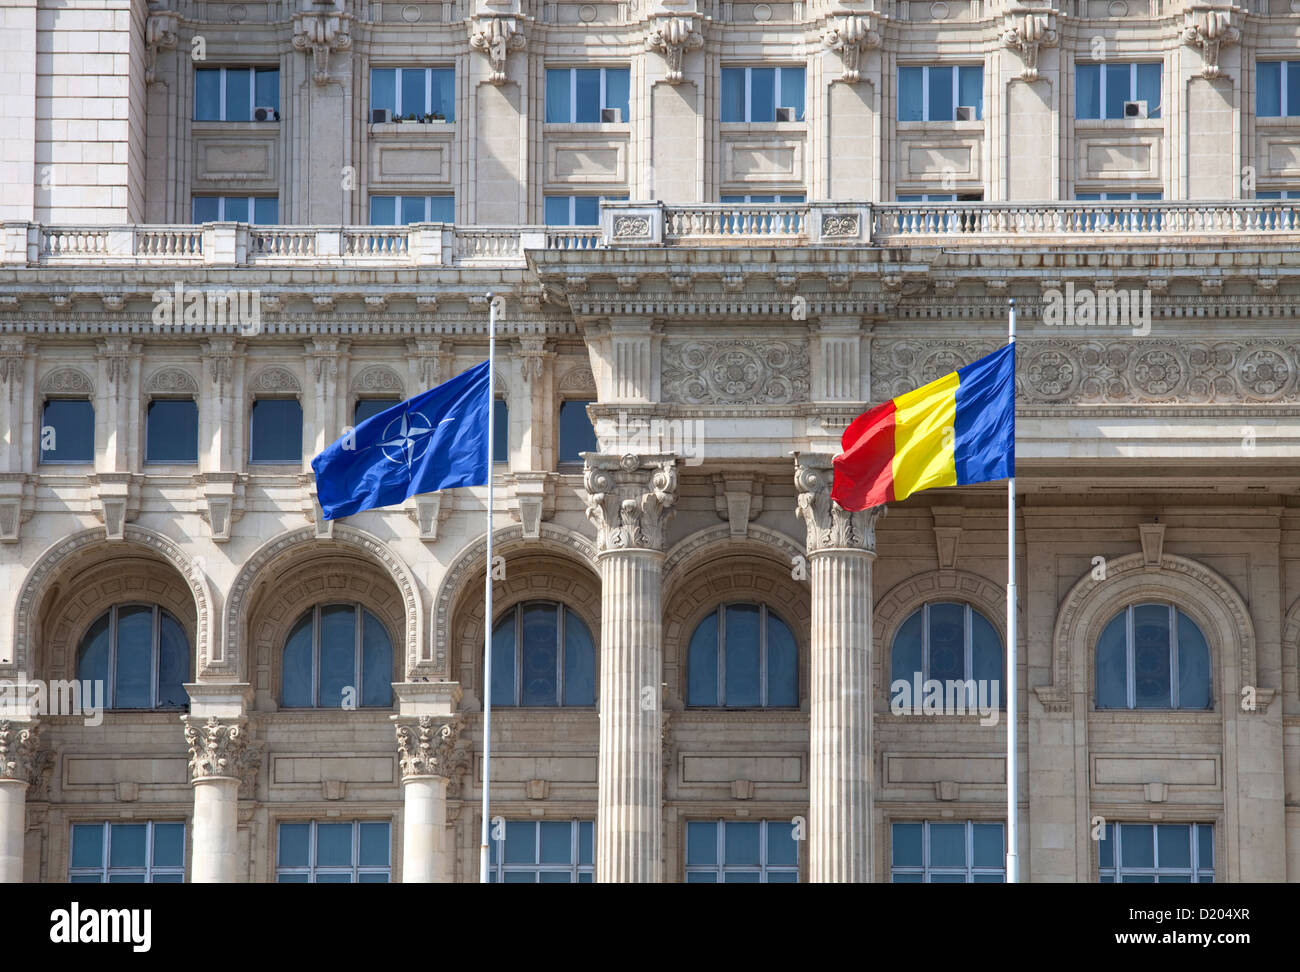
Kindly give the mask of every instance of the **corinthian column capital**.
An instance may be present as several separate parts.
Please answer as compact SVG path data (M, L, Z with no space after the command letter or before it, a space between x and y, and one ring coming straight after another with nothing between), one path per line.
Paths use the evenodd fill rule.
M395 718L395 728L401 772L403 781L421 777L437 777L452 778L465 760L457 746L464 724L463 716L436 717L427 715L413 719Z
M675 457L667 454L614 456L584 453L587 517L597 528L597 553L634 549L663 551L666 526L674 512L678 483Z
M853 550L875 554L875 522L887 512L884 505L858 512L848 512L831 499L833 476L833 457L828 454L796 454L795 484L798 490L797 514L806 524L806 550L809 555L831 550Z
M44 764L39 751L40 725L33 721L14 721L6 719L0 721L0 782L19 782L25 784L36 782Z
M261 746L252 742L245 718L223 721L211 715L206 721L183 715L184 733L190 756L189 765L192 784L212 780L229 779L240 783L241 795L252 796L252 782L261 760Z

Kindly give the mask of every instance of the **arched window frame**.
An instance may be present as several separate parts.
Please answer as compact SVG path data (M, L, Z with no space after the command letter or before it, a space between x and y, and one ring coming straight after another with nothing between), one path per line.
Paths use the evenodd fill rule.
M1092 677L1092 707L1097 712L1156 711L1210 712L1215 710L1215 652L1204 626L1194 615L1176 602L1165 598L1148 598L1123 604L1118 610L1110 614L1091 643ZM1165 607L1169 612L1171 639L1169 646L1170 692L1170 706L1136 706L1136 650L1134 624L1134 610L1146 606ZM1206 672L1208 680L1208 704L1204 707L1188 707L1180 705L1178 620L1181 615L1194 625L1206 647ZM1125 706L1101 706L1100 701L1101 686L1098 675L1100 641L1106 630L1122 614L1125 619Z
M719 602L695 621L685 642L684 670L687 706L693 709L751 709L798 710L800 694L799 661L799 643L793 628L779 613L772 611L765 601L741 600ZM726 700L726 611L733 607L756 607L760 608L759 625L760 639L759 662L759 702L757 706L729 705ZM789 631L796 655L794 673L794 704L769 704L768 617L775 618ZM696 635L701 625L713 616L717 617L717 635L714 647L717 669L717 699L711 703L690 702L691 655Z
M494 645L497 629L509 618L513 618L515 635L514 656L514 693L512 702L493 701L493 706L506 708L589 709L595 707L599 694L598 646L590 627L576 608L561 599L535 598L518 600L497 615L492 627L492 641ZM557 610L556 644L556 701L554 705L523 705L523 633L522 614L525 609L536 605L545 605ZM589 704L565 703L566 646L566 626L569 613L583 625L592 648L593 701ZM494 663L494 681L497 676L497 671ZM492 693L492 686L488 686L487 692Z
M392 707L392 671L398 643L394 640L392 632L380 614L364 603L357 601L324 601L315 604L297 616L285 631L280 643L280 671L279 703L283 708L304 711L311 709L342 709L341 705L321 705L320 694L321 610L332 607L352 607L355 616L353 653L354 663L353 677L357 693L356 709L380 710ZM311 615L312 647L311 663L312 681L312 704L307 706L286 704L284 700L284 654L288 647L289 639L307 615ZM363 649L364 645L364 614L372 616L379 625L389 643L390 661L385 673L389 686L389 701L381 705L368 705L362 702L364 695Z
M165 614L177 626L185 640L185 680L193 677L193 648L184 624L173 614L156 603L129 601L113 604L97 614L78 639L74 660L76 678L82 682L81 660L86 638L99 622L107 615L109 619L108 640L108 668L103 697L104 708L109 711L183 711L188 709L188 701L177 705L162 705L159 699L160 679L162 618ZM147 608L151 610L150 653L150 705L143 707L134 706L119 710L115 695L118 661L118 621L120 610L130 608ZM94 697L85 695L86 688L82 685L83 700L88 701Z
M921 641L922 655L921 679L923 684L933 678L930 668L930 610L935 606L950 604L963 607L963 681L969 683L975 682L974 633L974 615L979 615L988 626L997 640L999 655L999 710L1006 710L1007 674L1007 653L1005 637L996 624L978 607L968 601L952 599L925 600L911 609L894 630L889 641L890 686L900 678L912 682L915 672L899 673L894 670L894 656L898 639L904 628L914 615L920 612L922 617ZM978 686L968 684L965 704L972 710L978 706Z

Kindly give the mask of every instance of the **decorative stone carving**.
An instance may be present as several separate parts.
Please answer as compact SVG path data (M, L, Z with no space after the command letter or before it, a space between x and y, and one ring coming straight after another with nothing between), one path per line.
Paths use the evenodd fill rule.
M860 221L857 214L840 214L833 213L822 215L821 234L823 239L847 238L856 239L860 237Z
M359 393L375 393L379 392L392 393L404 398L404 390L402 380L395 371L385 366L372 366L362 370L351 380L351 391Z
M715 474L713 480L715 491L715 510L719 516L728 521L730 528L730 536L734 538L745 537L748 533L748 523L757 517L764 509L763 478L757 475L741 477Z
M129 339L121 338L111 338L105 341L97 343L96 357L103 362L105 376L110 386L125 386L129 381L132 361L140 356L140 345L131 343Z
M417 340L408 342L408 354L417 364L420 384L422 388L430 388L442 382L449 371L452 354L443 351L441 342L436 340Z
M164 50L174 50L178 41L177 32L179 13L175 11L161 10L149 14L146 22L145 39L145 84L155 83L157 59L159 53Z
M39 745L40 725L35 722L16 722L6 719L0 721L0 781L15 780L31 784L38 778L41 765Z
M507 80L507 60L510 52L523 50L527 41L514 17L491 17L487 18L475 18L469 22L469 41L471 48L487 56L491 69L488 79L493 85L500 85Z
M189 765L192 782L199 782L210 779L231 779L239 781L241 795L251 795L254 778L261 761L261 747L252 743L246 724L246 720L242 718L224 723L215 716L210 716L205 723L194 717L183 716L184 733L190 756Z
M340 9L327 9L323 11L297 12L292 15L293 29L292 45L296 50L310 52L313 59L313 81L317 84L326 84L329 79L329 56L332 51L345 51L351 48L350 24L353 16Z
M464 716L457 715L446 718L422 716L416 721L398 721L395 727L401 771L403 781L422 776L449 776L449 762L464 725Z
M843 70L839 80L854 83L861 80L861 60L865 51L881 46L881 38L870 15L849 15L836 20L822 32L822 43L827 49L839 52L843 63Z
M667 67L665 79L669 84L676 85L683 80L683 62L686 51L703 47L704 39L693 20L685 17L667 17L657 19L650 28L645 40L646 49L661 54L665 59Z
M235 359L242 351L242 347L236 347L235 342L228 340L215 340L204 343L201 347L203 357L208 366L208 378L214 383L218 397L222 398L227 394L232 384Z
M454 493L449 491L417 495L414 499L414 504L410 510L411 518L418 524L420 540L431 542L437 540L439 525L449 517L452 510Z
M151 393L166 394L189 394L198 395L198 382L187 372L179 368L165 367L154 372L145 384L146 391Z
M614 550L633 549L663 550L666 525L673 515L677 496L677 471L675 458L668 455L627 456L587 455L583 480L587 491L587 517L597 528L597 551L601 553Z
M1194 8L1186 12L1186 26L1182 33L1183 43L1201 48L1204 64L1200 76L1207 79L1220 77L1219 55L1222 47L1239 43L1241 31L1231 23L1232 11L1227 9Z
M649 238L651 234L651 225L648 217L629 215L625 216L615 216L613 220L613 235L615 239L634 239Z
M856 549L875 553L875 522L887 512L884 505L858 512L846 511L831 499L833 469L832 458L829 454L803 454L796 457L795 483L798 493L796 514L806 523L806 550L809 555L825 550L840 549Z
M1039 75L1038 65L1040 49L1057 47L1059 36L1053 26L1051 12L1039 13L1029 12L1018 18L1009 16L1001 38L1003 45L1019 52L1024 66L1019 78L1025 81L1035 81Z
M49 394L79 394L94 395L94 383L80 370L69 367L57 369L47 374L40 382L40 391Z
M663 401L673 403L720 405L786 405L809 401L810 377L807 344L800 342L741 339L725 341L665 341L662 350L662 375Z
M595 392L595 380L591 368L586 366L575 366L567 371L560 379L558 387L562 391L582 391Z
M519 361L521 378L525 383L533 379L540 379L543 374L546 361L552 354L546 350L546 342L544 338L532 337L519 338L519 350L515 353Z
M260 392L283 393L301 393L301 386L297 377L289 370L282 367L272 366L262 369L249 383L249 391L253 393Z

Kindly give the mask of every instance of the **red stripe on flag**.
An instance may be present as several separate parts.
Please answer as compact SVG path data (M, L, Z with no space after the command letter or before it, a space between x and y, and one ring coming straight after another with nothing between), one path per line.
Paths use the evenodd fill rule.
M847 510L856 511L893 501L893 462L895 454L895 401L891 400L874 408L855 419L842 436L842 453L834 458L834 475L832 498Z

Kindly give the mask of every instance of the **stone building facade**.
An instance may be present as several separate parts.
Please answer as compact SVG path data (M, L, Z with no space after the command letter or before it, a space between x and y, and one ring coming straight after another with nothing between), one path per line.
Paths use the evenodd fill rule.
M1020 869L1025 880L1290 880L1300 875L1300 337L1300 55L1300 4L1283 0L1229 6L1159 0L771 2L392 2L376 0L16 0L0 8L3 175L0 258L0 678L46 692L35 707L8 693L0 731L0 877L6 880L473 881L478 875L486 625L511 677L492 687L493 879L505 881L999 880L1006 814L1005 725L998 713L898 710L898 684L1003 670L1007 508L1003 484L943 489L854 515L829 501L830 461L851 418L1004 344L1009 299L1018 305ZM310 459L363 417L458 374L487 356L488 294L501 298L497 389L506 444L495 465L497 565L485 563L485 488L459 488L331 522L321 518ZM71 714L68 685L107 680L106 712ZM494 570L494 618L483 616L487 570Z

